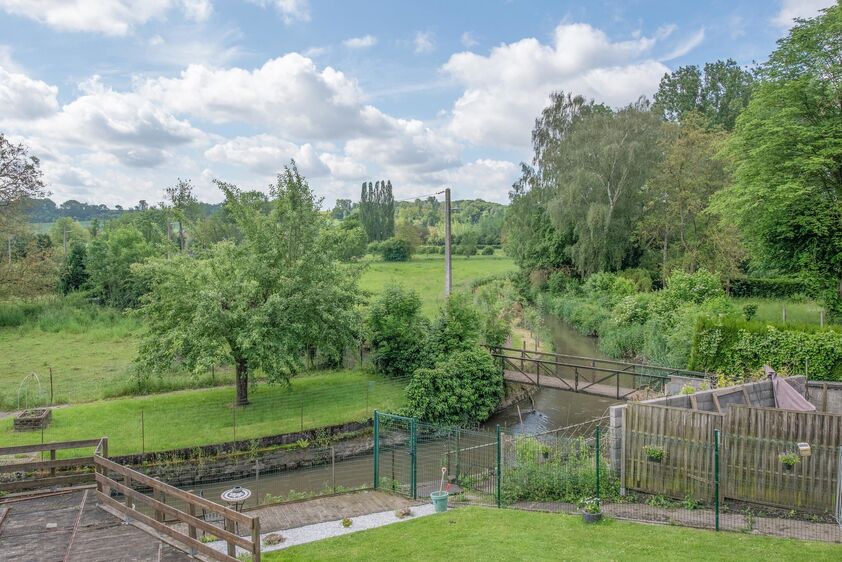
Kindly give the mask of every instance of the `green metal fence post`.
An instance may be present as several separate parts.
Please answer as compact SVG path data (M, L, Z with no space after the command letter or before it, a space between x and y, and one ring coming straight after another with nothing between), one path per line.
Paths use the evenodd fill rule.
M373 448L373 489L379 489L379 412L374 409Z
M600 496L600 436L601 430L600 426L597 426L595 432L595 451L596 473L596 484L595 497L599 502Z
M719 489L720 479L719 471L720 473L720 453L719 449L720 437L720 430L715 428L714 433L714 487L715 496L714 500L715 514L715 530L720 531Z
M410 484L411 488L411 496L413 499L417 499L417 421L415 417L411 418L410 427L411 463L411 480Z
M498 509L502 506L501 495L501 481L502 477L501 454L501 429L499 423L496 426L496 501Z

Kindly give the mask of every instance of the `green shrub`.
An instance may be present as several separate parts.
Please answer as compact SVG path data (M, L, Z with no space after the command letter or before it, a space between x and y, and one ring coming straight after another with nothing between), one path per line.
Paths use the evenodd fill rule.
M756 314L758 309L758 305L753 303L745 304L742 309L745 320L750 321Z
M427 365L426 343L429 331L429 323L421 312L422 302L417 293L394 284L386 287L379 297L373 302L367 318L366 325L375 367L378 372L390 376L400 377L410 375L418 368Z
M694 273L689 273L679 270L672 273L667 280L667 288L663 291L664 297L673 302L687 302L700 304L710 299L725 295L719 276L704 269L700 269Z
M487 246L482 249L482 250L481 254L485 256L489 256L494 254L494 248L491 246Z
M730 280L730 294L735 297L772 298L786 298L801 294L810 292L810 288L805 280L797 278L777 277L741 277Z
M368 254L377 255L381 254L381 248L382 242L378 241L372 241L367 244L366 251Z
M695 332L689 364L691 369L746 376L768 363L778 371L799 374L805 373L805 367L811 379L830 380L842 380L842 329L835 327L821 329L814 325L792 326L777 326L755 321L749 322L731 317L719 318L704 317L699 319Z
M633 324L644 324L653 312L653 303L658 299L659 293L636 293L622 298L612 309L612 318L618 327Z
M645 326L641 324L632 324L621 326L617 326L612 320L608 320L599 328L601 336L598 343L600 350L612 357L629 359L637 357L642 354L644 348L645 338Z
M385 261L392 262L397 262L408 261L411 256L411 246L409 242L405 240L396 238L391 238L380 243L379 251Z
M462 293L453 293L441 307L430 331L429 349L436 361L446 357L453 352L471 349L483 343L485 327L482 316L479 311L474 305L469 295Z
M587 278L582 288L583 292L588 298L601 301L607 304L612 305L627 295L633 295L636 291L635 284L631 280L612 273L605 272L594 274Z
M503 376L499 366L484 348L476 346L470 349L458 351L437 363L435 369L424 368L416 370L406 391L407 409L409 414L428 422L449 425L473 426L486 420L493 413L504 394Z
M618 272L618 275L633 282L637 291L642 292L651 291L653 283L651 273L647 270L643 268L630 268Z

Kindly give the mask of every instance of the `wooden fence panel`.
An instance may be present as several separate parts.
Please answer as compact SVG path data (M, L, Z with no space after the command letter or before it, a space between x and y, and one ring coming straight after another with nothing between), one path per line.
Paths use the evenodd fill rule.
M788 508L798 508L820 511L833 511L837 487L839 448L842 444L842 415L737 406L732 406L726 415L723 430L723 493L728 498ZM800 459L792 470L787 470L778 458L782 452L795 452L799 441L810 444L811 455Z
M631 403L626 407L624 427L625 488L677 498L691 497L708 501L712 500L714 491L713 452L714 430L721 428L722 414L638 403ZM649 460L643 447L654 446L663 448L664 455L660 462Z

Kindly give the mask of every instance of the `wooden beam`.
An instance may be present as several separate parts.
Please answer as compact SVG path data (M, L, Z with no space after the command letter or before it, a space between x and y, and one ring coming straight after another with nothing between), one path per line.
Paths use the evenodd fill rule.
M104 494L97 492L98 501L107 506L138 522L143 524L158 532L163 534L188 547L193 548L212 559L221 562L240 562L235 558L227 555L197 540L192 539L165 524L154 520L154 519L132 509Z
M100 444L101 438L96 439L60 442L4 447L0 448L0 456L32 452L36 452L91 447L95 447Z
M63 476L41 478L37 478L0 483L0 490L11 491L18 490L42 488L53 486L62 486L74 483L89 482L94 481L94 472Z
M11 464L4 464L0 465L0 473L9 473L19 471L26 471L39 470L69 467L94 466L93 456L90 457L80 457L68 459L64 459L26 462Z

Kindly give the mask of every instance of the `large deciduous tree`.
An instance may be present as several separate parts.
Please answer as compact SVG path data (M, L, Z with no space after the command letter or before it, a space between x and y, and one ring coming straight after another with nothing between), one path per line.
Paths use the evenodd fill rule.
M687 114L696 113L702 115L707 126L723 128L727 130L733 129L737 117L749 102L754 81L751 72L740 67L734 60L705 63L703 70L694 65L681 67L669 74L665 74L662 78L654 98L653 111L667 120L681 122Z
M760 264L786 273L805 272L826 291L827 304L842 315L842 164L842 7L838 4L829 8L816 18L798 21L760 70L760 79L749 105L739 119L726 151L734 163L734 183L718 199L716 206L722 213L736 221Z
M267 205L232 185L218 182L226 197L226 206L241 232L242 242L223 241L211 247L201 260L181 254L169 259L157 259L138 267L148 281L150 290L144 297L141 311L148 321L149 329L138 358L141 366L157 372L166 371L175 363L200 372L222 363L234 364L236 371L236 404L248 405L248 378L259 370L271 381L286 382L300 368L303 357L314 349L329 355L338 354L357 339L359 322L356 308L362 297L357 285L358 268L340 264L328 246L325 219L320 213L318 201L293 163L280 174Z
M395 230L395 204L392 189L391 180L387 181L378 181L373 184L363 182L361 191L360 212L360 219L364 228L369 241L382 241L394 236Z

